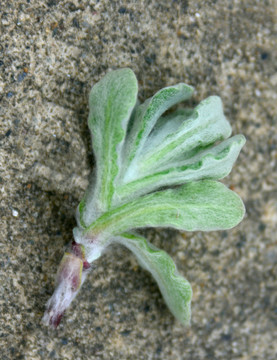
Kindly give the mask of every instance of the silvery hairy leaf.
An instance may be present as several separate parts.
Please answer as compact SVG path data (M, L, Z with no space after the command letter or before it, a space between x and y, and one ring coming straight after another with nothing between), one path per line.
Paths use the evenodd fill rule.
M235 226L242 220L245 211L243 203L239 196L217 180L221 179L229 174L245 142L243 134L231 137L231 127L224 115L222 103L218 96L210 96L193 109L178 109L169 114L163 114L174 105L191 97L193 90L191 86L181 83L160 90L151 98L140 104L137 99L138 87L136 77L131 69L122 69L110 72L92 88L89 99L90 108L88 121L96 163L96 167L88 188L76 212L77 224L73 231L74 239L66 251L58 271L56 286L53 296L49 299L43 320L46 324L57 327L64 313L78 292L90 271L92 262L101 256L111 243L120 243L134 253L140 263L155 278L166 303L171 312L184 325L190 324L190 307L192 292L189 282L179 274L173 261L167 253L155 247L144 238L134 233L134 229L149 227L169 227L184 231L205 231L229 229Z

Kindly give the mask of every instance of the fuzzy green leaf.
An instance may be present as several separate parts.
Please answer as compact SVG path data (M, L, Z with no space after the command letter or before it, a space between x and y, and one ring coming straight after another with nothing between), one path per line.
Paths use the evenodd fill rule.
M201 150L189 159L184 159L179 160L174 163L169 163L156 172L121 186L116 189L116 195L117 203L122 203L128 199L132 199L158 189L165 186L171 186L180 185L191 181L195 181L205 179L217 180L223 178L229 174L233 165L237 158L241 149L245 143L245 139L243 135L237 135L224 141L218 145Z
M134 166L130 168L125 177L125 181L129 181L135 179L138 173L148 174L153 172L153 169L158 169L163 165L171 162L182 155L183 157L190 153L193 149L202 148L224 139L228 138L231 134L231 127L224 115L221 99L216 96L211 96L203 101L192 111L190 110L184 113L178 113L176 117L168 119L172 125L174 132L170 132L170 126L166 124L157 128L149 138L145 144L145 150L141 153L139 158Z
M130 164L134 157L138 155L144 145L147 138L160 116L169 108L178 103L191 97L193 92L193 88L183 83L181 83L174 86L167 87L157 92L154 96L135 108L131 126L129 130L124 149L125 154L127 155L126 166Z
M119 237L115 238L115 241L125 246L134 253L142 267L149 271L157 282L164 299L168 307L176 318L184 325L189 325L191 312L190 307L192 292L189 282L178 273L175 265L172 259L166 252L159 249L150 243L145 238L132 234L124 233Z
M121 70L113 71L109 73L92 88L89 99L90 111L88 120L88 124L92 135L92 144L96 160L96 165L97 169L96 176L96 183L94 191L95 197L92 199L86 198L86 210L91 206L97 206L99 211L106 211L110 206L114 190L114 180L118 173L119 169L119 159L121 155L123 140L125 136L127 125L132 111L136 103L138 89L136 77L131 69L122 69Z
M168 306L177 319L184 324L189 324L192 291L189 283L179 275L172 259L163 251L153 246L140 236L128 233L125 231L145 227L171 227L177 229L191 231L200 230L205 231L229 229L235 226L242 220L245 211L244 206L239 196L215 180L222 178L229 173L245 140L243 136L236 136L225 141L231 134L231 128L224 116L220 98L213 96L203 101L194 109L177 110L172 115L160 116L172 106L192 96L193 88L185 84L178 84L161 90L141 105L136 102L138 89L136 77L130 68L110 72L92 88L89 101L90 109L88 123L92 137L92 142L96 163L95 172L84 197L78 207L76 216L78 225L73 231L74 240L69 247L66 270L79 263L78 274L72 279L72 271L59 272L56 290L48 302L44 319L46 323L56 327L64 312L76 295L89 271L90 264L99 257L110 243L115 242L123 244L136 255L141 265L154 276ZM159 189L174 185L173 189Z
M225 186L221 183L209 180L204 180L197 182L192 182L184 185L176 189L172 189L156 192L142 197L108 212L99 218L84 231L84 236L90 239L100 238L107 239L114 235L130 229L145 227L172 227L177 229L190 231L201 230L205 231L229 229L238 224L242 219L244 215L244 206L239 196Z

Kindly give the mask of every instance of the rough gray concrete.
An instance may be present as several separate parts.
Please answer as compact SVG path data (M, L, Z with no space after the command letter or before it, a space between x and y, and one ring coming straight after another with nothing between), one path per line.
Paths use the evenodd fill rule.
M275 0L171 1L167 0L129 1L1 0L0 80L1 212L1 290L0 337L1 359L168 359L209 359L272 360L277 358L276 308L277 156L277 75L276 71L277 45L277 6ZM194 104L211 94L219 94L222 98L234 132L246 134L247 142L230 176L223 180L245 199L247 210L246 220L230 232L184 233L148 230L147 237L171 254L181 271L190 281L194 291L191 328L183 328L174 319L165 306L156 285L149 275L138 267L132 255L119 246L97 261L97 265L57 331L48 330L40 322L45 303L53 291L55 274L66 243L71 240L71 230L75 224L74 211L83 193L93 161L86 121L88 113L88 94L91 86L109 70L127 66L132 67L139 79L141 100L147 98L162 87L182 81L195 86Z

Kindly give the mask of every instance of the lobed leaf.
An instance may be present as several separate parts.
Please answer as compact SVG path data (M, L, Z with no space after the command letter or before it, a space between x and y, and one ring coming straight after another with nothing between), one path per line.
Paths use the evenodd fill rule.
M191 311L190 306L192 294L192 290L189 282L178 273L175 265L172 259L166 252L159 249L150 243L145 238L133 234L123 233L120 237L116 237L115 241L125 246L134 253L142 267L151 273L157 283L165 301L168 307L176 318L184 325L189 325L190 321Z
M144 196L104 214L88 227L84 232L84 236L93 241L98 238L105 240L112 236L130 229L145 227L172 227L177 229L190 231L201 230L205 231L229 229L238 224L242 219L244 215L244 206L239 196L230 190L221 183L209 180L188 183L178 188L160 191Z
M216 96L211 96L203 101L192 111L182 114L177 114L176 118L170 119L170 122L173 122L173 128L176 128L176 123L181 125L172 133L170 127L166 127L168 133L164 131L164 127L160 127L150 135L145 145L145 150L137 161L136 168L130 169L125 178L125 182L136 179L137 174L148 174L153 172L153 169L158 169L163 165L172 162L181 155L185 157L187 152L189 155L192 150L209 146L217 141L228 138L231 134L231 127L224 115L221 99ZM161 138L160 144L157 144L157 138Z

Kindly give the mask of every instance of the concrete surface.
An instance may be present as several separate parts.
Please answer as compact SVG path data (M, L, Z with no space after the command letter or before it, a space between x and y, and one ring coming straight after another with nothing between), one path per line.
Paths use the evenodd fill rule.
M277 3L273 0L171 1L167 0L127 1L3 0L0 6L0 94L1 236L0 344L2 360L19 359L185 359L194 360L207 359L274 360L277 356L276 262L277 258L276 236L277 230L277 94L277 42ZM93 162L87 125L89 90L108 70L129 66L137 73L140 85L140 98L145 99L162 87L182 81L194 86L197 90L193 99L195 104L213 93L221 96L234 133L243 133L248 140L231 174L224 182L241 195L247 205L247 216L238 227L228 232L188 233L148 230L145 234L156 244L169 252L193 287L192 324L190 328L184 328L176 322L165 306L156 285L149 275L138 267L133 257L127 250L117 247L100 259L57 332L47 329L40 323L45 303L53 291L55 274L66 243L72 239L71 231L75 223L74 210L83 194Z

